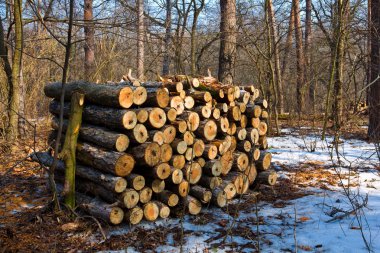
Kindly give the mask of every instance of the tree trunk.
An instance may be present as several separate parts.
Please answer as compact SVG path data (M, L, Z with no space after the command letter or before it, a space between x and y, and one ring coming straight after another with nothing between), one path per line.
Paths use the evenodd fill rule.
M304 55L302 39L302 28L301 24L300 11L299 0L293 0L293 9L295 18L294 19L295 36L296 44L296 52L297 74L297 83L296 90L297 104L297 108L299 115L301 115L304 109L304 76L305 78L304 71L305 62L304 59Z
M221 14L220 33L220 41L219 64L219 68L218 77L221 82L227 84L232 84L234 75L234 68L236 57L236 1L234 0L221 0L220 3Z
M192 0L191 3L192 5L193 3L194 12L192 25L191 30L191 53L190 51L191 59L191 74L193 77L196 73L196 58L197 40L197 23L199 15L203 8L205 3L205 0L201 0L200 2L200 6L198 8L197 3L197 1L196 0Z
M164 47L164 51L163 68L162 73L163 75L167 75L169 74L170 66L170 54L171 34L171 1L173 0L166 0L166 12L165 27L166 33L165 31Z
M84 95L77 92L73 94L71 101L70 116L67 128L64 144L63 148L59 156L64 159L66 167L65 174L64 191L65 199L65 203L69 208L73 209L75 206L75 182L76 160L76 153L77 139L79 134L79 130L81 126L84 101Z
M15 41L13 53L12 66L12 86L9 90L10 97L9 110L9 124L7 134L7 139L10 140L18 137L18 127L20 94L20 72L22 63L23 47L23 35L22 12L22 0L14 0L14 5L13 13L14 17L15 33Z
M94 75L95 65L95 40L94 35L95 37L95 32L93 20L93 0L84 0L84 24L85 22L84 31L85 36L84 53L85 53L84 60L84 74L85 80L90 81L91 81L96 78L92 75Z
M311 16L312 6L312 0L306 0L306 6L305 37L305 69L305 82L308 84L309 88L309 104L312 109L313 115L315 114L315 81L310 80L312 79L311 73L311 50L310 46L312 31L312 20Z
M144 25L144 0L137 0L137 78L140 80L144 79L144 61L145 57L144 50L144 34L145 30Z
M371 75L370 82L374 82L369 88L368 98L369 104L369 123L368 134L371 140L375 142L375 143L379 143L380 139L380 100L380 81L379 77L380 63L380 49L379 36L378 32L380 28L380 14L379 16L380 0L372 0L371 9L371 28L370 32L371 40L371 54L370 56L371 60L370 73Z

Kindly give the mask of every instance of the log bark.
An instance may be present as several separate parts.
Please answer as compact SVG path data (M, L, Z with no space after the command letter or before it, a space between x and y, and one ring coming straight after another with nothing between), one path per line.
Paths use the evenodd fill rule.
M189 182L184 179L183 179L181 183L179 184L168 184L167 186L168 190L169 190L174 193L181 197L186 197L188 194L190 190L190 186Z
M224 181L223 179L223 181L219 187L226 193L227 200L230 200L235 197L236 193L236 188L234 184L235 183Z
M102 185L106 189L112 192L120 193L124 191L127 186L127 182L124 178L115 176L110 174L105 174L93 168L80 165L77 165L75 173L78 176L82 178L87 179L97 184ZM40 163L47 167L51 167L53 163L53 157L49 153L45 152L36 152L31 155L31 159L36 162ZM58 161L56 168L58 172L59 171L63 173L65 169L65 165L63 161Z
M239 172L231 172L223 179L234 184L236 189L236 193L239 194L243 194L247 192L249 187L249 181L248 176L243 173Z
M143 209L141 209L141 208L137 206L133 208L126 211L124 218L127 223L132 225L136 225L136 224L140 223L144 216L143 213Z
M277 178L278 176L276 172L271 170L267 170L269 171L263 171L258 174L256 180L257 183L272 186L277 182Z
M123 177L129 175L134 167L135 163L134 157L128 154L122 153L120 152L106 151L93 146L86 143L78 143L77 148L77 156L78 160L85 164L105 172L111 173L111 174Z
M208 188L212 190L219 186L222 182L222 179L219 177L211 177L204 175L202 175L200 181L199 180L198 184L204 187Z
M237 144L237 150L243 152L250 152L252 148L252 145L250 141L246 140L242 141L239 141Z
M170 208L165 204L159 201L151 201L154 203L158 206L159 212L159 216L160 218L164 218L164 219L169 217L170 213Z
M179 201L179 199L178 195L171 192L167 190L165 190L160 193L156 194L155 196L157 199L170 207L173 207L177 205Z
M222 171L222 165L220 161L218 160L208 160L203 168L202 167L203 173L204 175L213 176L215 176L216 177L221 175Z
M112 131L108 130L108 129L92 125L82 124L79 130L79 137L80 139L97 145L102 147L120 152L124 152L128 148L129 144L129 139L126 135ZM59 126L59 121L57 117L53 117L51 125L53 129L58 130ZM68 120L64 119L63 124L63 130L65 133L68 125Z
M257 171L256 167L254 163L251 163L249 167L244 172L244 173L248 178L249 183L251 186L254 182L257 176Z
M174 153L181 154L179 155L185 154L185 153L187 149L187 143L184 141L180 139L174 139L172 143L170 144Z
M123 221L124 216L124 212L121 208L109 205L102 201L101 200L92 198L82 194L77 193L76 196L77 203L79 208L84 210L86 212L92 216L96 217L116 225L119 224Z
M133 173L132 173L127 176L126 175L126 179L128 183L129 187L131 187L137 191L141 190L145 185L145 178L141 175Z
M157 179L147 178L145 179L147 183L145 184L150 187L151 187L154 193L158 193L162 192L165 188L165 181L163 180Z
M144 104L143 103L144 106L157 107L164 108L168 106L170 101L170 99L169 94L167 90L163 88L157 88L159 89L153 88L147 88L147 98Z
M160 162L161 156L161 151L160 146L156 143L152 143L146 142L142 144L131 149L130 152L132 154L135 159L137 164L140 165L144 166L144 165L152 167L156 165Z
M223 189L219 188L215 188L212 192L211 203L219 207L224 207L227 203L227 195L225 191Z
M193 162L188 164L182 169L185 179L191 184L197 184L197 183L200 179L202 175L202 168L197 162Z
M86 82L81 81L77 82L71 82L65 84L65 100L69 101L75 91L81 91L85 96L87 101L91 103L105 106L121 108L130 108L133 104L133 91L131 87L118 85L113 85L97 84ZM46 96L52 98L59 99L61 94L62 84L58 82L47 84L44 88L44 92Z
M85 105L83 112L83 121L96 125L104 126L113 129L133 129L137 123L137 118L136 113L132 110L119 109L102 107L94 105ZM49 111L55 115L59 115L60 109L59 101L53 100L50 104ZM70 110L70 103L65 103L63 108L65 117L68 117Z
M268 152L261 152L260 155L259 159L256 162L256 166L258 170L267 170L269 169L271 164L272 154Z
M212 192L209 190L203 187L198 185L195 185L190 188L190 192L191 196L192 196L196 198L203 203L209 203L212 197Z
M176 128L176 130L180 133L185 133L187 130L187 122L184 120L177 120L170 123Z

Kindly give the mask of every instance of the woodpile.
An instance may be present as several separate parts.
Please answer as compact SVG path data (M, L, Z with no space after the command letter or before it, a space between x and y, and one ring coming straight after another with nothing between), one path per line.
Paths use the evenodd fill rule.
M277 174L270 170L271 154L265 151L268 147L267 138L268 102L259 96L259 90L251 86L236 86L219 84L213 77L193 78L179 75L168 78L163 78L158 82L126 82L114 84L96 84L84 82L72 82L65 85L65 106L60 109L59 99L61 91L61 83L52 83L45 86L45 95L53 99L50 104L50 111L53 115L52 128L56 131L59 127L58 115L62 108L64 117L63 132L67 129L70 110L70 100L73 93L79 91L84 94L85 99L76 153L77 164L76 177L77 205L90 214L117 225L123 221L134 225L143 220L153 221L159 218L167 218L170 214L185 210L189 213L195 215L201 212L203 206L210 203L222 208L232 199L247 192L250 186L257 184L273 185L276 181ZM32 159L38 161L48 167L54 163L50 153L37 152L32 155ZM65 166L63 160L57 163L56 176L58 182L63 182Z

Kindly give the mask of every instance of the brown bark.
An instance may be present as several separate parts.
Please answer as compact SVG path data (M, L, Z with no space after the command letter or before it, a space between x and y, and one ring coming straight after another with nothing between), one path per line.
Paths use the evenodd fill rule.
M135 159L137 164L140 165L144 165L152 167L156 165L160 162L161 155L161 151L160 146L156 143L152 143L146 142L130 150L130 152L133 156Z
M84 31L85 36L84 53L85 53L84 60L84 73L85 79L89 81L93 79L94 79L93 73L94 75L95 59L95 41L94 36L95 32L93 20L93 0L84 0L84 24L85 22Z
M220 42L219 63L219 67L218 78L222 83L231 84L233 83L234 72L234 68L236 57L236 0L221 0L220 3L221 12L220 35Z

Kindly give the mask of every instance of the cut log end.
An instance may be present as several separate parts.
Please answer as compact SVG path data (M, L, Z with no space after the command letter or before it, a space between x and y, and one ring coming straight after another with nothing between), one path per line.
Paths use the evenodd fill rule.
M166 122L166 115L165 111L160 108L154 108L150 111L149 116L149 122L151 126L158 129L159 128L163 127Z
M150 202L144 205L144 211L143 211L145 219L149 221L154 221L158 218L159 214L159 209L156 203L152 202Z
M123 135L125 134L120 134L117 138L115 143L115 147L117 151L122 152L124 152L129 146L130 141L128 137L129 136Z
M111 223L117 225L115 224L120 224L123 220L124 216L124 212L121 208L117 207L112 207L110 214L110 215L109 219Z
M153 192L151 188L149 187L145 187L139 191L139 198L140 202L144 204L149 202L151 200Z
M117 193L121 193L122 192L126 189L127 185L127 181L124 178L120 177L119 179L118 177L115 183L114 191Z
M138 192L134 190L129 188L130 189L127 189L122 193L124 206L129 209L134 207L138 204L139 200L139 196Z
M133 139L138 143L145 143L149 137L148 132L146 128L143 124L136 124L136 125L133 130Z
M147 92L145 88L140 86L141 87L136 87L136 88L133 93L133 103L136 105L142 105L147 99Z
M135 165L135 162L134 157L128 154L124 154L126 155L121 155L117 160L115 166L115 174L122 177L129 175L132 171Z
M144 216L143 210L139 207L135 207L129 210L125 213L125 219L128 224L135 225L139 223L140 223Z
M125 87L121 89L119 95L119 103L121 107L126 108L130 108L133 104L133 90L129 87Z
M133 111L128 111L124 114L123 119L123 125L125 129L132 129L136 126L137 122L137 116L135 112Z

